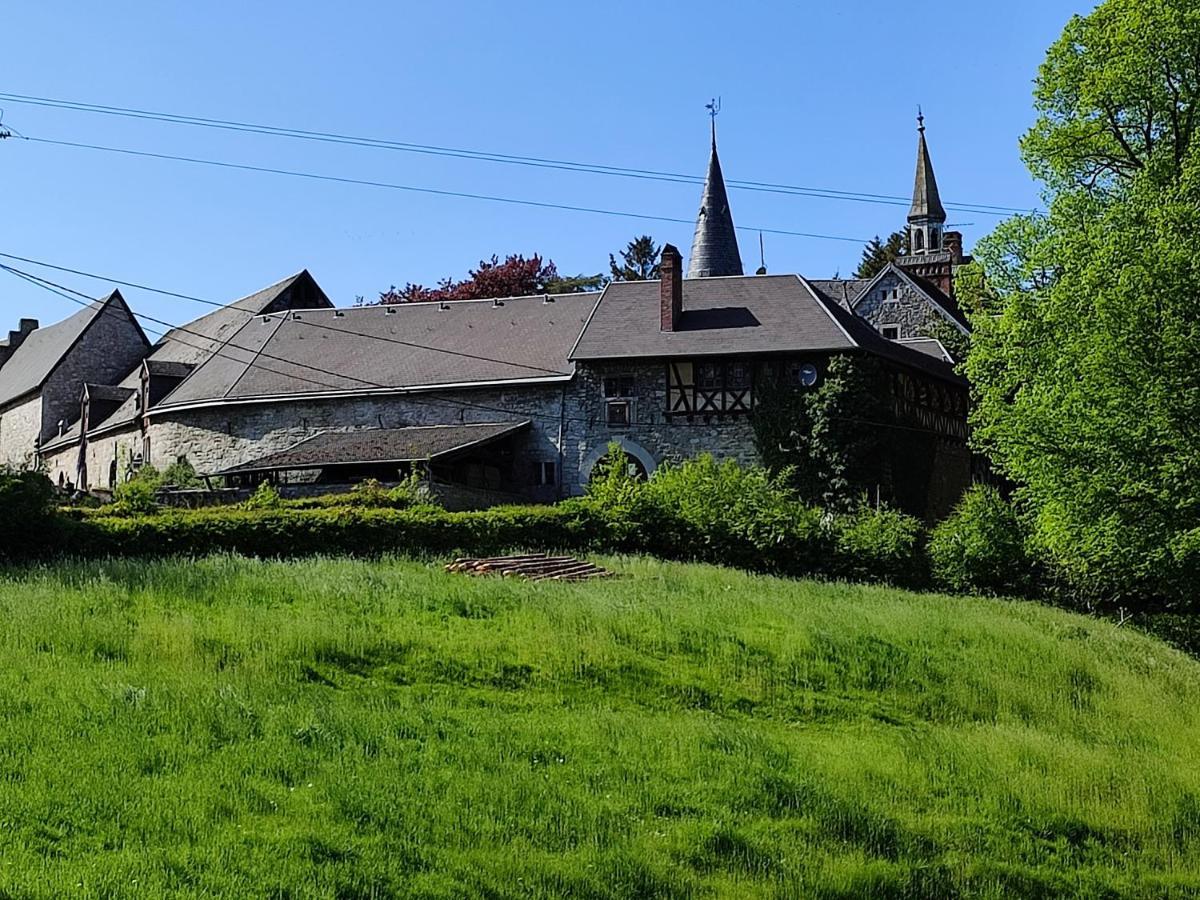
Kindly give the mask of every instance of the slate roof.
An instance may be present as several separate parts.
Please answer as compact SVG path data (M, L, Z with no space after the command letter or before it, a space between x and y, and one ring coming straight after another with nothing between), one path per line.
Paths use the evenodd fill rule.
M96 318L100 314L131 315L118 291L114 291L104 299L95 301L71 316L55 324L31 331L0 369L0 406L4 406L40 388Z
M717 152L714 126L709 163L689 259L688 277L740 276L744 272L725 185Z
M262 399L304 395L406 389L516 381L563 380L574 374L567 355L599 297L597 293L511 298L500 300L419 303L279 313L251 318L159 404L158 408L217 401Z
M900 344L945 362L953 363L953 358L938 339L926 337L905 338L895 341Z
M365 429L341 432L323 432L302 441L289 448L221 471L221 475L254 472L321 468L333 465L404 463L450 457L469 449L497 441L515 434L527 428L531 422L527 420L516 422L405 427L393 429Z
M925 130L923 122L919 128L919 139L912 205L908 214L909 221L920 218L927 218L944 223L947 217L941 202L925 136Z
M850 310L873 280L872 279L809 279L809 283L825 297L834 301L844 308Z
M303 270L164 334L153 346L144 362L152 374L183 378L249 321L276 305L292 302L328 309L332 304L308 272ZM138 395L140 390L141 368L140 364L123 377L116 387L130 391L120 405L100 421L90 421L89 434L101 432L136 422L140 412ZM81 423L77 421L63 434L46 443L42 450L49 452L79 440Z
M333 306L306 269L265 288L166 332L155 344L148 359L158 362L199 363L226 341L253 317L267 311L274 305L288 299L284 296L290 291L307 292L304 302L326 308Z
M572 354L572 359L583 360L842 350L856 346L831 310L837 304L817 299L795 274L718 278L690 278L683 281L683 313L679 329L669 333L660 330L659 281L616 282L609 285Z
M619 282L609 284L570 357L576 361L715 356L749 354L866 351L953 382L961 381L950 366L916 350L883 338L861 319L795 275L684 279L681 329L671 332L660 331L659 281Z
M83 387L91 400L102 400L119 403L123 402L137 392L132 388L115 385L108 385L86 382Z

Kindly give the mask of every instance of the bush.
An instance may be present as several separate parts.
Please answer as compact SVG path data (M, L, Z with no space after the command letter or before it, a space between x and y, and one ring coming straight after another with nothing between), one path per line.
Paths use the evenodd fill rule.
M163 477L154 466L147 464L140 467L131 478L117 486L114 491L114 509L120 513L144 513L151 512L157 508L156 495L158 490L163 484Z
M203 482L188 459L184 456L179 458L176 462L167 467L161 474L161 485L179 488L194 488L203 486Z
M978 593L1021 596L1032 596L1040 581L1040 568L1029 550L1028 533L1012 504L993 486L977 484L964 495L952 515L933 529L929 549L933 577L938 586L958 593Z
M54 541L48 532L55 519L53 507L54 489L50 480L41 473L0 467L0 557L14 559L32 555L40 556L54 549Z
M266 557L293 557L320 554L372 556L387 553L451 555L500 553L517 547L535 550L580 550L604 546L603 531L595 519L578 507L500 507L487 511L453 513L427 506L404 510L352 507L319 509L253 508L243 507L167 510L154 515L127 516L113 515L64 520L74 552L84 556L157 556L175 553L195 556L226 551Z
M264 481L258 485L253 493L241 504L244 509L276 509L283 506L283 501L277 489L270 482Z
M855 512L832 517L831 528L834 537L835 549L831 574L853 581L883 581L893 584L916 587L928 584L928 565L925 549L925 529L919 520L897 511L886 508L874 508L864 503Z

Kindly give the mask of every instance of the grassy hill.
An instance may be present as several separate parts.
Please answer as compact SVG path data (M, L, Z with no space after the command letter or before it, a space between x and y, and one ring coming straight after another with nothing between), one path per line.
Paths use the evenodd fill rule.
M977 601L757 577L706 567L614 559L625 577L600 584L532 584L450 575L423 563L330 561L274 563L219 558L193 562L87 564L8 572L0 588L0 896L544 897L709 896L919 897L1194 896L1200 891L1200 664L1136 632L1029 604Z

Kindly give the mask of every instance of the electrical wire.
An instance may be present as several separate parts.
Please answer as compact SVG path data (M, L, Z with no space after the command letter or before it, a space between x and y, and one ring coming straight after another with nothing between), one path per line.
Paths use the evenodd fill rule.
M524 199L444 189L439 189L381 181L317 173L140 150L26 135L23 140L49 145L137 157L186 163L263 174L270 174L335 183L379 188L463 199L469 199L537 208L587 213L606 216L691 225L695 222L690 219ZM864 244L869 243L868 239L756 226L734 226L739 230L786 236Z
M124 107L0 92L0 99L26 105L238 132L446 157L675 183L702 184L703 179L693 175L648 169L612 166L532 156L499 153L293 128ZM901 206L909 204L910 199L903 196L749 180L728 179L726 184L737 189L831 199ZM990 204L946 202L946 208L991 215L1004 216L1030 211L1026 209Z
M442 408L447 405L503 414L510 417L515 413L523 417L541 418L554 422L579 422L593 428L600 421L593 417L584 417L507 408L472 402L430 392L433 399L418 397L399 388L339 373L265 353L261 348L242 347L227 339L216 348L204 347L181 340L174 333L166 338L218 357L230 359L240 364L274 374L342 392L349 390L342 385L318 381L264 366L259 362L260 358L282 362L291 367L359 382L368 388L402 393L406 402ZM80 291L1 263L0 269L83 307L89 307L97 301ZM889 429L930 434L941 434L934 429L848 417L834 417L840 421ZM135 312L130 307L130 313L139 319L148 320L176 332L197 336L211 344L218 343L215 339L161 319ZM672 422L672 427L691 427L712 428L707 422ZM226 347L254 355L250 362L227 354ZM661 422L645 421L629 421L629 427L661 427ZM115 308L105 307L103 312L120 313ZM702 411L694 415L706 416Z

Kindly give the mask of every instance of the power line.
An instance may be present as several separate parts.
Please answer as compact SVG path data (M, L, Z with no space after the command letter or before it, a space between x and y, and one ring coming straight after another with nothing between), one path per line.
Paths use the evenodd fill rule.
M388 189L441 196L585 213L625 218L693 225L695 221L688 219L522 199L467 192L431 188L387 182L315 173L146 151L30 136L26 136L24 140L44 144L161 160L165 160L237 170ZM755 226L737 226L739 230L760 232L778 235L866 244L867 239Z
M237 132L445 157L674 183L701 184L703 179L693 175L649 169L612 166L524 155L519 155L441 146L237 121L25 95L0 93L0 99L35 106ZM749 180L728 179L725 184L738 189L817 198L901 206L909 205L910 199L903 196ZM1030 211L1026 209L990 204L947 202L946 207L958 210L1000 216Z
M486 362L501 364L549 375L563 375L563 371L502 359L487 357L446 348L432 346L389 336L354 332L305 318L295 320L303 325L344 335L348 334L366 339L399 345L412 349L417 349ZM33 259L0 252L0 258L10 259L50 269L74 274L101 281L105 281L165 296L224 309L228 304L199 297L156 288L143 284L49 263Z
M226 358L247 366L247 371L252 367L288 378L293 378L333 390L346 391L345 387L315 380L262 365L259 360L263 358L282 362L291 367L359 382L371 388L402 393L406 402L437 407L448 405L502 414L545 419L554 422L579 422L591 427L599 422L596 418L511 409L453 398L431 392L436 399L426 399L407 392L403 389L339 373L269 354L258 348L243 347L228 339L215 348L204 347L181 340L173 333L169 339L216 356ZM86 293L0 263L0 269L83 307L88 307L97 302ZM927 433L937 433L934 429L868 420L851 417L833 417L846 422L899 430ZM199 337L211 344L218 343L215 339L161 319L129 310L133 315L166 327L173 332L181 332ZM224 350L228 347L253 355L251 362L230 355ZM707 422L673 422L673 427L711 427ZM663 423L649 421L630 421L631 426L657 426ZM103 312L116 312L107 306Z

